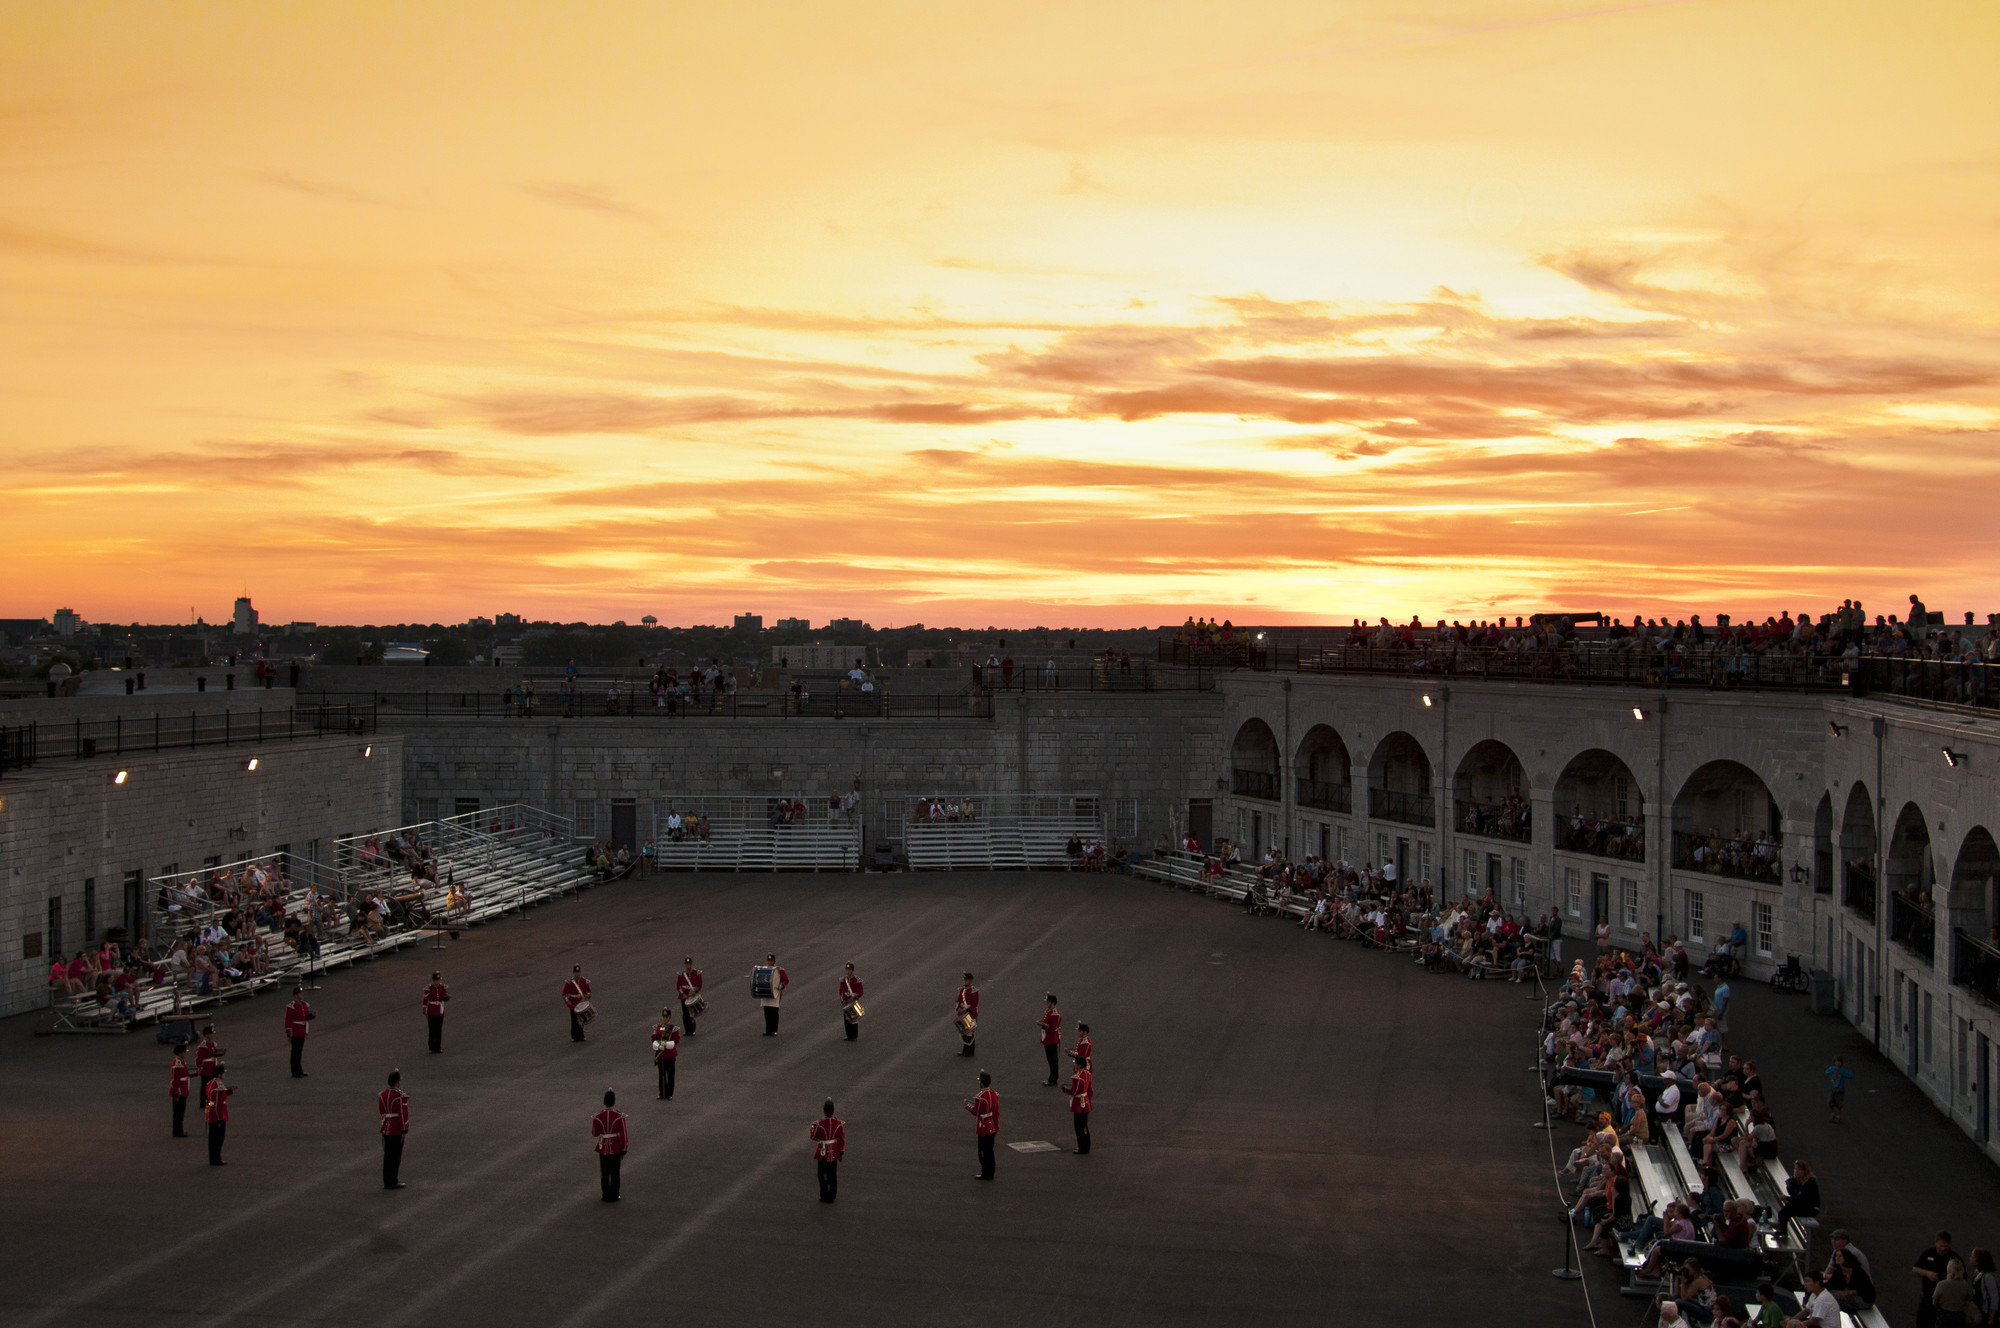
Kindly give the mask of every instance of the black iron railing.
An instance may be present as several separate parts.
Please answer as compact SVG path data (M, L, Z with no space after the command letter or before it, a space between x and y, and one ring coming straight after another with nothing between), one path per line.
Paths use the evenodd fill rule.
M1295 794L1298 805L1319 810L1348 814L1351 810L1351 785L1346 783L1334 783L1297 777Z
M1676 831L1672 838L1672 864L1674 868L1718 876L1750 880L1775 885L1782 883L1782 857L1776 845L1739 834L1729 836Z
M1869 920L1874 920L1877 914L1877 880L1872 864L1848 862L1842 866L1843 887L1842 892L1843 905Z
M1408 824L1429 827L1435 825L1435 800L1431 793L1413 793L1380 788L1371 788L1369 801L1371 817Z
M2000 1006L2000 949L1961 929L1953 929L1954 952L1951 979L1954 984L1971 989L1990 1003Z
M1532 827L1529 808L1525 806L1510 808L1497 804L1479 804L1461 800L1456 803L1455 826L1459 832L1493 838L1525 842L1532 842Z
M1281 799L1279 776L1274 773L1237 768L1232 770L1232 790L1236 795L1276 801Z
M366 734L376 730L376 716L371 706L325 704L179 715L125 716L48 724L34 723L0 730L0 771L17 770L62 757L80 759L217 746L249 745L314 738L332 734Z
M996 694L990 690L896 694L835 687L818 690L726 693L719 690L684 696L676 693L655 697L641 680L617 685L584 683L568 694L538 688L530 695L524 689L326 692L300 694L329 705L345 704L387 719L579 719L642 722L708 718L957 720L994 718Z
M1934 964L1936 920L1934 906L1910 898L1900 892L1890 895L1890 938L1928 965Z
M1579 824L1576 817L1558 820L1556 827L1556 846L1559 850L1635 862L1646 861L1645 819L1616 820L1608 818L1584 818Z

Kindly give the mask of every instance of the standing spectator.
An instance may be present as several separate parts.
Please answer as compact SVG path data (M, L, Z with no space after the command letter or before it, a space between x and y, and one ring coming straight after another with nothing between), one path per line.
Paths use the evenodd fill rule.
M1994 1255L1986 1248L1974 1248L1970 1254L1975 1309L1983 1317L1975 1321L1987 1324L2000 1323L2000 1276L1996 1276Z
M1001 684L1003 690L1011 690L1011 683L1015 666L1011 655L1003 657L1000 662Z
M1914 592L1909 597L1910 606L1908 632L1913 642L1920 644L1925 641L1929 628L1928 612L1924 604Z
M1830 1119L1831 1123L1841 1123L1843 1114L1847 1083L1856 1077L1853 1073L1845 1068L1843 1056L1835 1056L1831 1065L1824 1072L1829 1082L1829 1099Z
M1921 1296L1916 1317L1917 1328L1934 1328L1937 1322L1934 1294L1949 1265L1956 1257L1950 1233L1942 1230L1937 1233L1932 1246L1918 1255L1910 1271L1920 1279Z
M1942 1279L1936 1284L1932 1294L1935 1321L1939 1328L1967 1328L1983 1321L1984 1316L1977 1312L1972 1285L1967 1279L1965 1266L1962 1260L1954 1257L1948 1263Z

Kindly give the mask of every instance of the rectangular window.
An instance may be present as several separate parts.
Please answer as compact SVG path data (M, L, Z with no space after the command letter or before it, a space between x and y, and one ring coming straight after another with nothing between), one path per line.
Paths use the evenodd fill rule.
M122 880L122 923L128 943L136 941L141 931L145 905L143 871L137 869L124 872Z
M1736 823L1733 829L1739 833L1753 825L1750 811L1751 793L1746 789L1738 789L1735 794L1736 814Z
M1377 866L1385 865L1390 860L1390 854L1389 837L1385 834L1377 833L1377 850L1375 860Z
M1904 983L1900 972L1893 972L1892 977L1892 988L1894 993L1893 1006L1893 1019L1898 1028L1908 1032L1908 1025L1904 1015Z
M1517 912L1525 910L1528 874L1527 861L1523 858L1516 857L1511 860L1512 891L1514 907Z
M1933 1033L1934 1013L1933 994L1928 990L1924 990L1922 998L1922 1019L1921 1036L1923 1064L1927 1067L1931 1066L1933 1059Z
M574 833L578 838L596 838L596 805L594 800L577 799L573 803Z
M1703 893L1698 891L1688 891L1685 895L1685 927L1688 941L1695 944L1703 943L1705 935L1705 899Z
M1637 880L1629 877L1621 877L1619 882L1620 890L1622 926L1626 931L1637 931L1639 923L1639 884Z
M62 926L63 914L62 901L60 897L50 897L47 902L46 925L45 930L49 952L53 955L60 955L64 953Z
M480 800L476 797L455 797L454 802L454 816L462 816L479 812Z
M1427 841L1419 841L1416 846L1416 879L1420 882L1429 880L1432 872L1431 861L1432 845Z
M1772 957L1774 946L1774 908L1770 903L1752 901L1752 913L1755 951L1760 957Z
M222 860L219 855L214 855L203 858L204 869L212 871L220 867Z
M1957 1095L1963 1096L1967 1092L1968 1076L1968 1025L1965 1019L1961 1018L1956 1021L1956 1027L1953 1092Z
M416 816L418 821L424 822L437 820L439 800L433 797L429 798L419 797L416 801Z
M96 911L96 894L94 878L86 878L83 887L83 939L86 944L95 943L97 936Z
M1566 910L1571 917L1581 917L1583 890L1580 869L1573 868L1564 868L1565 896Z
M1613 779L1613 797L1616 814L1621 820L1629 816L1629 797L1630 791L1629 780L1623 775L1616 775Z
M1338 861L1347 862L1350 857L1350 847L1349 828L1343 825L1337 828L1338 851L1337 855Z
M1477 867L1477 854L1469 849L1462 853L1462 876L1460 886L1462 891L1474 891L1478 884L1476 875Z

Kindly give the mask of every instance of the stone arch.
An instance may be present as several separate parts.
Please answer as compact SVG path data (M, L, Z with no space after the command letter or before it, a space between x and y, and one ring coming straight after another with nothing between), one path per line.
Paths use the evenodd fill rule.
M1885 861L1885 881L1889 894L1891 939L1929 963L1935 962L1936 872L1929 827L1922 809L1912 801L1901 808L1890 836Z
M1528 780L1525 767L1511 747L1496 739L1487 738L1471 746L1460 760L1454 776L1454 825L1463 832L1528 842L1532 837L1531 809L1528 798Z
M1839 849L1842 899L1844 904L1872 920L1879 906L1876 857L1878 844L1873 799L1866 785L1857 781L1849 790L1839 831Z
M1281 798L1280 785L1281 756L1277 741L1270 727L1262 719L1252 717L1239 728L1231 746L1232 790L1239 795L1277 801Z
M1690 774L1673 802L1673 865L1677 868L1748 879L1775 886L1783 881L1781 814L1767 784L1756 772L1738 762L1724 759L1707 762Z
M1966 834L1956 858L1951 885L1951 902L1961 921L1977 938L1988 939L1987 932L2000 918L2000 899L1995 898L1996 890L2000 890L2000 847L1984 825L1975 827Z
M1436 824L1430 759L1420 743L1409 733L1398 729L1385 736L1376 746L1369 765L1370 816L1427 827Z
M1296 800L1299 806L1334 812L1347 812L1351 810L1352 761L1350 752L1342 736L1328 724L1315 724L1306 733L1300 744L1295 758Z

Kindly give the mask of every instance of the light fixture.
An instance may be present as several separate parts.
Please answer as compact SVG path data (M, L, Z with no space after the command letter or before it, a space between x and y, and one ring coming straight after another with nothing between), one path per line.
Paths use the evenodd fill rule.
M1808 872L1801 863L1795 862L1791 874L1794 884L1803 884L1808 878Z
M367 758L372 756L372 745L365 745L360 753L363 758Z
M129 776L129 772L125 770L119 770L113 777L113 783L117 785L122 785L127 782Z
M1948 766L1955 768L1967 759L1964 754L1959 753L1948 747L1943 747L1941 752Z
M1265 640L1265 633L1259 631L1256 635L1256 639L1260 641Z
M1641 707L1636 706L1632 708L1632 714L1635 720L1642 721L1646 718L1645 713Z
M1829 729L1832 735L1836 737L1843 737L1847 728L1833 721L1829 721Z
M1433 701L1430 695L1426 694L1422 696L1422 704L1428 708L1433 706Z
M248 759L245 769L249 771L254 771L258 769L259 763L258 758L253 757Z

